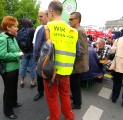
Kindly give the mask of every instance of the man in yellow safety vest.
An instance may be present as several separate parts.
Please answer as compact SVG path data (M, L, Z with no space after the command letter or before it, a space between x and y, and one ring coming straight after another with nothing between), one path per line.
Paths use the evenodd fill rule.
M73 70L73 67L76 55L80 56L79 55L79 49L80 51L78 40L78 34L77 30L73 28L68 25L63 21L62 22L61 16L63 8L61 2L56 0L51 2L50 3L48 7L48 13L49 21L51 21L47 23L47 26L50 32L50 39L53 43L55 47L55 62L56 78L53 83L51 88L48 87L50 81L44 80L44 89L48 106L49 107L50 115L51 116L48 116L47 120L60 120L60 107L58 101L58 93L60 97L61 107L61 111L65 118L65 120L73 120L75 116L71 108L70 93L70 89L69 74L70 76ZM45 29L43 29L44 31L45 33Z

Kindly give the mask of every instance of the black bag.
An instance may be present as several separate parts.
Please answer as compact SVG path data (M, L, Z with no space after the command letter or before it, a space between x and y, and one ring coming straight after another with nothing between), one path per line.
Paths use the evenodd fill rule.
M0 63L0 75L4 74L5 72L5 67L3 62L1 60Z
M30 45L30 29L28 28L23 27L25 28L20 29L17 34L17 38L16 38L20 48L23 52L25 52L29 49Z

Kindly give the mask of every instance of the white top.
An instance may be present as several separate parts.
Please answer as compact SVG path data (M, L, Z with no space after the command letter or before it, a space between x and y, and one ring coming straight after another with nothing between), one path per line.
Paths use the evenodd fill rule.
M36 39L36 37L38 30L43 26L41 25L37 27L35 33L34 32L33 42L32 40L33 46L34 46Z

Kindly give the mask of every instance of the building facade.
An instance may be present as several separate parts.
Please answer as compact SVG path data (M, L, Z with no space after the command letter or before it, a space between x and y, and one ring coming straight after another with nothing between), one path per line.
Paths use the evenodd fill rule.
M123 28L123 17L117 20L106 21L105 27L106 29L117 30L121 30L119 29Z

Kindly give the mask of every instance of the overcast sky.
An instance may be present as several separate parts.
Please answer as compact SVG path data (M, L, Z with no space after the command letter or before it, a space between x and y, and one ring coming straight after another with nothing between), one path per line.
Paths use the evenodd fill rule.
M82 17L82 20L81 25L93 25L102 26L107 22L105 21L111 20L115 20L119 19L123 16L123 12L120 10L123 10L123 4L122 6L123 0L76 0L77 4L77 11L81 13ZM41 8L42 6L42 8L47 9L47 7L50 1L53 1L51 0L41 0L42 2ZM59 0L62 2L64 2L64 0Z

